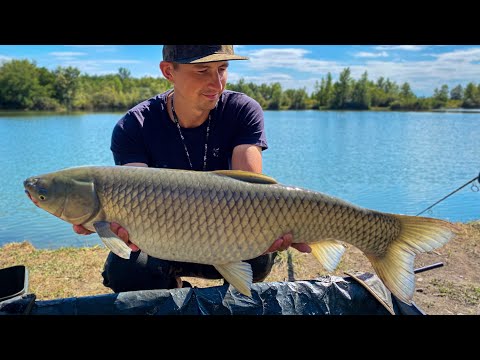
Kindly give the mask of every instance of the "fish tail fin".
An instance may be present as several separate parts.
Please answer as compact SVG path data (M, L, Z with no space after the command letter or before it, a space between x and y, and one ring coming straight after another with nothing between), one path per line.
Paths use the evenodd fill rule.
M366 254L370 261L376 273L390 291L400 300L408 304L410 304L414 294L415 283L414 268L414 261L417 254L434 250L444 245L458 234L460 230L452 223L438 219L394 214L390 214L400 221L401 231L397 238L389 245L385 254L381 256Z

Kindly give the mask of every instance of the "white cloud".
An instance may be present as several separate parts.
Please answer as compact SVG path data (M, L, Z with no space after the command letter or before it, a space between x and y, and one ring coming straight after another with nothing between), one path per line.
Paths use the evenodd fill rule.
M8 61L12 60L12 58L8 56L0 55L0 63L4 62L8 62Z
M87 55L87 53L81 52L50 52L49 55L56 57L62 58L66 57L70 58L72 57L83 56Z
M105 73L99 61L91 60L71 60L69 59L57 64L57 66L66 67L75 67L77 68L83 73L93 74L100 75L103 73Z
M366 58L379 57L388 57L388 53L386 51L382 51L382 52L375 53L369 52L359 52L354 54L355 57L362 57Z
M278 82L291 81L296 80L290 74L282 73L263 73L260 75L253 75L255 76L249 75L247 76L236 73L230 72L228 76L228 82L234 83L242 79L247 83L251 82L260 84L263 83L271 83Z
M58 52L51 52L47 54L57 59L54 60L59 62L66 61L70 61L82 56L86 56L87 54L88 53L80 52L74 52L68 51L60 52L56 51Z
M127 67L127 65L143 63L139 60L110 59L102 60L85 59L87 60L74 59L76 58L62 57L57 59L56 65L63 67L74 67L79 69L83 73L93 74L98 75L102 75L114 73L117 73L119 67Z
M439 62L448 62L469 63L476 62L480 61L480 48L471 48L469 49L455 50L451 52L435 55Z
M424 49L429 46L427 45L380 45L375 47L376 50L395 50L414 51L419 51Z
M104 60L100 61L100 63L111 64L138 64L143 62L140 60L130 60L116 59L112 59L110 60Z
M289 69L303 72L322 73L326 74L328 72L341 71L338 63L334 61L330 61L311 59L304 57L311 52L301 48L283 48L281 49L262 49L250 52L248 55L250 59L248 66L255 70L264 70L270 68L274 68Z

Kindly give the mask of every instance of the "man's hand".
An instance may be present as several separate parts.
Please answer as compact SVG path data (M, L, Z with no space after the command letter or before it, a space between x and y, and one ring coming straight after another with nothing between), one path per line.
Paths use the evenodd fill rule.
M130 247L133 252L138 251L139 249L136 245L129 241L129 235L125 228L121 227L118 223L112 222L110 225L110 229L122 240ZM77 234L84 235L88 235L93 233L93 232L85 228L81 225L73 225L73 229Z
M290 233L286 233L288 234L285 234L281 237L275 240L273 244L271 245L269 249L266 250L264 254L265 254L277 251L283 251L287 249L291 246L292 247L301 252L306 253L310 253L312 250L310 246L308 244L304 243L294 243L292 244L293 239L293 235Z
M81 225L73 225L73 229L77 234L84 235L88 235L93 233L93 232L85 228Z

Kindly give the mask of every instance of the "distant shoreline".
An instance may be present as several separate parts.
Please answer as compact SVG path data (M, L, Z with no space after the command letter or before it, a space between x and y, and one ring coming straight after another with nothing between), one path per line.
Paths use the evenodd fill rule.
M388 108L374 108L366 110L344 109L296 109L274 110L264 110L264 112L293 112L297 111L300 112L304 111L323 112L396 112L400 112L404 113L407 112L426 113L430 112L437 113L437 112L444 113L470 113L475 114L480 113L480 108L476 109L460 108L431 109L425 110L392 110ZM109 114L107 113L123 114L130 109L109 109L95 110L81 111L75 110L70 112L65 110L57 111L31 110L14 110L0 109L0 117L11 116L20 116L29 115L33 116L42 115L67 115L100 114Z
M444 112L461 113L480 113L480 109L476 109L458 108L449 108L445 109L433 109L429 111L434 112Z

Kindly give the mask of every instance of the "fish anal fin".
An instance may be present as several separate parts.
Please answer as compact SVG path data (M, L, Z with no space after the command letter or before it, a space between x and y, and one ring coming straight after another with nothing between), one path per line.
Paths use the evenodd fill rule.
M315 243L311 243L308 245L312 248L312 253L315 257L323 266L327 271L334 271L340 261L343 254L346 248L338 241L334 239L325 239Z
M252 269L250 264L246 262L241 261L239 262L233 262L225 264L217 265L219 264L213 265L223 277L234 287L241 293L249 297L252 297L250 289L253 281L253 274Z
M131 250L125 242L118 237L115 233L111 231L110 227L110 223L105 221L99 221L92 224L100 238L107 248L120 257L126 259L130 259Z
M238 170L216 170L211 172L212 173L229 177L233 178L237 180L253 183L268 184L278 184L278 182L273 178L263 174L260 174L248 171Z

